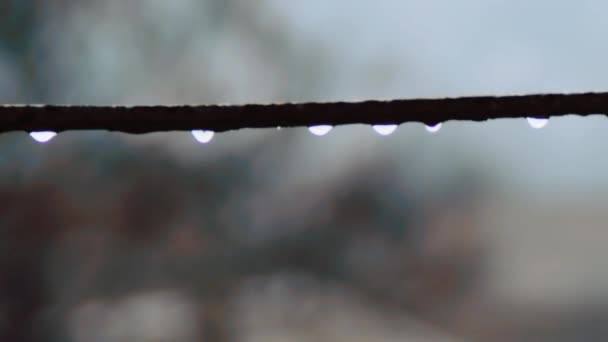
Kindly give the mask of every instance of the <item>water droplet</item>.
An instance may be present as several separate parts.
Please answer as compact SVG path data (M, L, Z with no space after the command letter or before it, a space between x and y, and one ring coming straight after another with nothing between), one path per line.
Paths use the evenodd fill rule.
M391 125L374 125L372 126L375 131L379 134L383 136L387 136L391 134L397 129L398 125L393 125L395 124Z
M35 132L30 132L29 135L35 140L40 143L45 143L49 141L57 135L57 133L52 131L33 131Z
M438 124L432 126L426 125L425 126L426 130L431 133L433 133L437 132L441 129L442 125L442 123L438 123Z
M546 126L549 120L550 119L544 118L534 118L528 117L527 120L529 124L532 128L539 129L540 129Z
M281 126L277 126L277 128L276 129L280 131L282 128Z
M327 134L332 130L333 126L329 125L319 125L315 126L311 126L308 128L311 133L318 136L322 136Z
M213 131L198 130L194 130L193 129L192 134L197 141L202 144L204 144L209 143L212 139L214 135Z

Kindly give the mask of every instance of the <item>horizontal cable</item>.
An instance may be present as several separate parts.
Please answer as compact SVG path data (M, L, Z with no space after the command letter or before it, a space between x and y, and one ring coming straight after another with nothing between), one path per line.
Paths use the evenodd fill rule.
M570 114L585 115L608 113L608 93L583 93L579 94L542 94L511 96L488 96L430 99L406 99L383 101L268 104L224 105L134 106L130 107L122 106L19 105L0 105L0 132L15 131L29 131L105 130L139 134L143 133L200 129L218 132L248 128L293 127L300 126L362 124L399 124L409 122L419 122L431 125L452 120L480 121L503 118L522 118L526 117L545 118Z

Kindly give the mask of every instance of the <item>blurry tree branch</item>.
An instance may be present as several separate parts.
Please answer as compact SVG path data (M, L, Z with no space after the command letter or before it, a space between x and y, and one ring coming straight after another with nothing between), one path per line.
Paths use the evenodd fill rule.
M119 131L129 133L145 133L165 131L203 129L219 132L247 128L294 127L298 126L360 124L398 124L408 122L421 122L429 125L451 120L485 121L491 119L533 117L541 118L571 114L586 115L608 113L608 93L582 93L578 94L542 94L511 96L489 96L431 99L412 99L385 101L314 103L219 105L139 106L132 107L110 106L8 105L0 106L0 132L20 130L29 131L102 130Z

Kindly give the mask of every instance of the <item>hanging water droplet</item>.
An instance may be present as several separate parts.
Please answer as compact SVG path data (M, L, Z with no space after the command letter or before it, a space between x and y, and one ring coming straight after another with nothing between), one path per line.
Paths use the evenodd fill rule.
M198 130L194 130L193 129L192 134L197 141L202 144L204 144L209 143L212 139L214 135L213 131Z
M277 128L276 129L280 131L282 128L281 126L277 126Z
M383 136L387 136L391 134L397 129L398 125L393 125L395 124L391 125L374 125L372 126L375 131L379 134Z
M332 130L333 126L329 125L319 125L315 126L311 126L308 128L311 133L318 136L322 136L327 134Z
M546 126L549 120L550 119L544 118L536 118L528 117L527 120L529 124L532 128L539 129L540 129Z
M57 135L57 133L52 131L34 131L29 133L30 136L35 140L40 143L45 143L49 141Z
M430 126L429 125L425 125L426 130L431 133L433 133L437 132L441 129L442 125L442 123L438 123L438 124Z

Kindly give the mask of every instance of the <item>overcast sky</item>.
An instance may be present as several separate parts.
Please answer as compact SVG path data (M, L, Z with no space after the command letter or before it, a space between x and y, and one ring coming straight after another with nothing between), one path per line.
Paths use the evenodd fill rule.
M600 1L503 1L499 0L441 1L412 1L388 0L379 2L367 0L286 2L277 0L267 0L270 7L269 19L286 22L294 32L294 40L307 41L314 38L332 49L332 58L338 61L334 85L326 99L356 100L372 98L427 97L517 93L603 91L608 90L608 44L604 44L608 25L605 16L608 5ZM448 168L450 161L446 146L458 145L475 150L497 168L518 190L570 192L608 192L608 159L603 156L608 147L608 123L604 117L584 118L569 117L553 120L543 130L533 130L522 120L502 120L491 123L456 123L446 126L437 137L438 141L429 153L445 159ZM405 134L418 135L421 125L409 125L401 128L392 139L398 144L412 142ZM385 76L376 88L369 71ZM383 65L390 71L382 74Z

